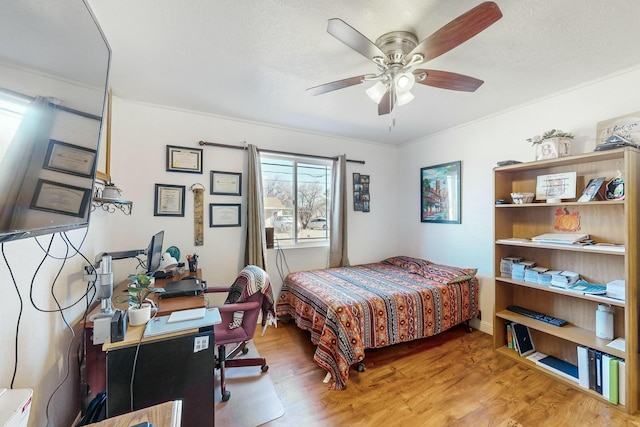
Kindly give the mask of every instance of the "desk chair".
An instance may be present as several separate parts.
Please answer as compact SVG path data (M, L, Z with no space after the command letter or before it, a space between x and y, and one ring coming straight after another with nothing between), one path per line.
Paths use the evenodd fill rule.
M215 343L218 347L218 354L215 361L215 368L220 370L220 381L222 401L228 401L231 393L226 390L225 377L226 368L253 366L261 366L261 372L265 372L269 369L265 358L234 358L240 354L245 355L248 351L247 344L252 339L256 329L259 315L262 310L263 317L262 324L266 326L269 319L275 319L273 308L273 298L268 274L258 267L254 266L247 266L242 271L231 287L223 287L209 286L205 292L210 293L227 292L228 296L225 304L218 307L223 322L214 326L214 337ZM226 348L230 344L235 344L232 350L227 353Z

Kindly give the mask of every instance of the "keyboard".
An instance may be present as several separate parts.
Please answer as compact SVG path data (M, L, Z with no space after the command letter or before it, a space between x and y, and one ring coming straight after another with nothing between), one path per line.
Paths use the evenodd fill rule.
M543 322L556 326L563 326L569 324L566 320L546 315L542 313L521 307L512 305L507 307L508 310Z

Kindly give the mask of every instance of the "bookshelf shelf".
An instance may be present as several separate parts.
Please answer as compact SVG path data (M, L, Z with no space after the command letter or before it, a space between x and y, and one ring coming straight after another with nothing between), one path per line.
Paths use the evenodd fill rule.
M494 168L494 200L509 199L512 192L535 192L538 175L543 175L576 172L576 198L558 203L535 202L521 205L496 204L494 211L495 240L494 247L495 298L494 311L494 348L496 352L543 373L603 401L608 402L600 393L582 387L578 384L542 367L506 346L507 339L506 324L521 323L529 328L536 350L578 366L577 346L582 346L626 360L625 405L611 405L616 408L632 414L637 413L640 405L638 395L640 377L638 359L638 283L640 279L639 222L640 211L640 155L640 151L631 147L548 160ZM503 276L500 269L501 260L508 257L520 257L552 270L567 270L575 272L590 283L603 284L619 279L626 280L626 302L599 295L586 295L551 286L530 283ZM585 246L533 242L530 238L547 233L558 233L554 226L559 211L569 212L579 217L579 232L587 234L596 242L609 245ZM590 180L604 176L607 181L616 176L619 170L625 177L625 198L621 200L607 200L578 203L577 198ZM623 337L627 343L624 351L607 346L611 341L596 337L595 313L599 303L611 305L614 316L614 338ZM568 321L568 325L558 327L508 311L510 305L520 306Z
M521 357L513 349L503 345L495 350L498 354L511 359L532 369L538 371L574 388L606 403L609 403L602 395L591 390L580 387L578 384L563 377L549 370L541 368L535 363L529 360L525 357ZM616 405L626 411L627 408L623 405Z

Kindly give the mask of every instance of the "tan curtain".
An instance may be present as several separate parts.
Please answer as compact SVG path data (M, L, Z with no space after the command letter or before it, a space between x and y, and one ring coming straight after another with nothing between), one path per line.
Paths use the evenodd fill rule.
M260 157L256 146L252 144L248 144L248 167L247 190L247 210L246 231L245 254L245 265L254 265L266 270L266 241L264 225L264 209Z
M344 266L349 266L347 238L347 190L346 167L346 155L340 155L334 164L332 170L332 195L331 199L330 230L330 241L329 268Z
M0 164L0 217L2 221L0 229L5 230L9 228L15 229L23 227L24 217L21 213L28 209L43 162L49 141L55 111L49 105L49 99L45 97L37 97L29 106Z

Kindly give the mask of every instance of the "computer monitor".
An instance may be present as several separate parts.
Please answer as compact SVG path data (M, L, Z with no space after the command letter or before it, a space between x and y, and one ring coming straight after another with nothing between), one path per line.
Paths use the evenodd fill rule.
M146 252L147 256L147 275L151 275L157 271L160 266L162 255L162 249L163 243L164 231L160 231L152 237Z

